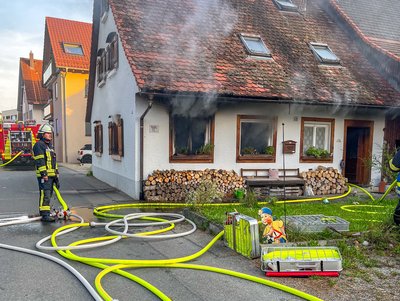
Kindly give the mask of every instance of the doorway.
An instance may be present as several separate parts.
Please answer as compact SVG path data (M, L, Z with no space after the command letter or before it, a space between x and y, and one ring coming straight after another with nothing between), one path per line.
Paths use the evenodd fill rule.
M371 174L371 166L367 163L371 160L372 147L373 125L373 121L345 120L344 133L344 159L345 165L344 170L344 176L347 177L349 182L360 185L369 185Z

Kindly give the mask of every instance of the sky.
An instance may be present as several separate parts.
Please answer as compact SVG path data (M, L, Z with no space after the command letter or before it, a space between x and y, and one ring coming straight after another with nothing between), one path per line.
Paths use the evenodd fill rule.
M29 58L29 52L32 51L35 59L42 59L43 54L45 18L46 16L86 22L92 22L93 0L2 0L0 7L0 108L0 112L5 110L16 109L17 105L18 89L19 63L20 57Z

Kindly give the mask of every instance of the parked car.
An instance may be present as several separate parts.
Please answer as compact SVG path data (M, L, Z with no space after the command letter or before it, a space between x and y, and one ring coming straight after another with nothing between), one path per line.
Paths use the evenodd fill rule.
M77 160L82 164L88 163L92 163L92 145L90 144L85 144L78 152Z

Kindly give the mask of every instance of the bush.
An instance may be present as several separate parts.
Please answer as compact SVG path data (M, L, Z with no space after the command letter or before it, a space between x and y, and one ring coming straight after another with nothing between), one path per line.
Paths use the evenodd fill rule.
M197 189L188 193L185 200L187 204L189 204L195 206L200 206L206 204L212 203L217 201L221 201L222 197L224 196L222 192L220 191L219 190L217 184L213 182L209 181L203 181L205 182L201 182Z
M275 151L275 150L273 146L267 146L266 148L265 146L264 153L268 155L273 155Z

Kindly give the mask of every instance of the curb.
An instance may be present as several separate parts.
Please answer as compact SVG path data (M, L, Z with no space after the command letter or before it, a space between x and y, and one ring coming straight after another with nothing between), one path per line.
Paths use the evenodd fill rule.
M222 225L216 224L210 221L204 217L193 211L188 208L184 208L182 212L184 216L194 222L196 225L200 230L207 231L211 234L216 235L220 233L220 232L224 230L224 228Z

